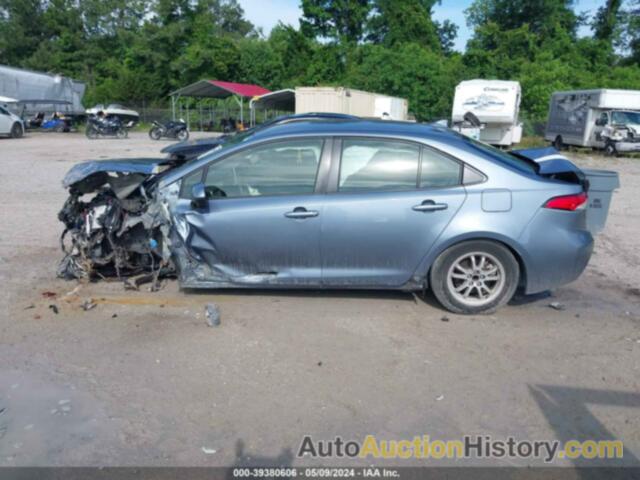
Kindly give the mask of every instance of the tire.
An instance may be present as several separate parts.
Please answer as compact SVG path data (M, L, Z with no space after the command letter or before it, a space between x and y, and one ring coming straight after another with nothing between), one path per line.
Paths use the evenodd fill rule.
M123 139L127 138L128 134L127 130L123 128L121 128L116 131L116 137L119 139Z
M553 146L556 150L561 151L565 148L562 137L559 134L555 139L553 143Z
M432 266L430 274L430 286L435 296L442 306L451 312L462 314L489 314L506 304L513 296L518 285L520 276L520 269L517 260L508 248L496 242L485 240L475 240L461 243L453 246L441 253Z
M184 130L180 130L177 134L177 139L180 141L184 141L188 140L189 136L189 131L185 129Z
M607 140L605 144L605 156L614 157L618 156L618 152L616 148L615 143L610 140Z
M12 126L10 134L11 138L18 139L16 138L20 138L24 135L23 129L20 124L16 122Z
M98 136L98 132L96 128L91 125L88 125L85 132L87 138L92 139L96 139Z
M152 127L149 132L149 137L153 140L158 140L161 138L162 134L162 133L159 128L153 127Z

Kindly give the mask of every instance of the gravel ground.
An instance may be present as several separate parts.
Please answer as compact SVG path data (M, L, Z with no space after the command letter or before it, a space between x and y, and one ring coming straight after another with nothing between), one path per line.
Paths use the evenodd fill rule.
M599 236L590 266L579 280L549 294L519 299L492 316L466 317L447 314L432 300L395 292L236 291L185 293L171 280L160 293L125 292L119 283L97 283L80 287L55 278L61 228L56 216L66 197L60 179L74 163L88 159L155 155L166 142L151 142L144 133L134 133L128 140L88 140L81 134L30 134L21 140L0 140L0 339L0 465L154 465L181 465L313 464L313 460L295 458L304 434L328 441L337 435L356 440L369 433L388 440L427 434L433 438L456 439L465 434L538 439L622 439L626 456L616 464L640 465L640 216L637 200L640 189L640 160L606 158L589 154L571 154L580 165L619 171L623 188L616 192L605 233ZM220 305L222 326L207 328L203 308L208 301ZM459 462L441 461L437 465L468 463L487 465L541 464L534 460L475 460ZM79 306L86 297L95 300L97 307L86 312ZM341 465L369 465L371 460L342 459ZM550 302L561 302L565 310L549 309Z

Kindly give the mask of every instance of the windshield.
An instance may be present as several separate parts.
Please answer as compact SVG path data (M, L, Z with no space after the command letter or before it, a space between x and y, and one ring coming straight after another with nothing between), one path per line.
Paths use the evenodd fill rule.
M640 112L630 111L613 111L612 114L612 124L640 124Z

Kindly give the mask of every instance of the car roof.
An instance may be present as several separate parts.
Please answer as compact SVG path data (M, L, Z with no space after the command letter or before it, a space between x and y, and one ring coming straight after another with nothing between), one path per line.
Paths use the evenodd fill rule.
M459 135L452 131L441 126L409 122L384 120L350 119L315 120L311 121L300 120L293 122L273 125L268 128L256 132L246 144L280 137L304 135L316 135L381 136L388 135L394 137L406 137L437 140L437 141L454 142L459 139Z

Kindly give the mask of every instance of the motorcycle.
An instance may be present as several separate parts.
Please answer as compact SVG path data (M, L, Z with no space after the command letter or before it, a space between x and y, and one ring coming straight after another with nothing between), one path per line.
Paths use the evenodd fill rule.
M149 137L153 140L158 140L164 137L176 139L183 142L189 138L189 132L186 123L181 119L178 121L170 121L164 124L153 120L153 125L149 132Z
M102 118L94 116L89 117L86 129L86 136L90 139L95 139L101 136L114 136L120 139L127 138L128 132L121 120L117 117L112 117Z

